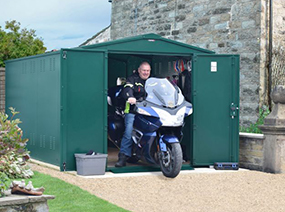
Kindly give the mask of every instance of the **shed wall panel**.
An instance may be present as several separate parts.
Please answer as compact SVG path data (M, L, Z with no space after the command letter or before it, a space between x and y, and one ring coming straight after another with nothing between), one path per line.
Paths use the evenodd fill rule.
M6 82L7 89L6 106L6 112L8 107L13 107L21 113L18 116L23 123L19 125L23 129L24 137L29 139L27 147L32 157L52 164L59 165L60 159L60 93L60 61L59 54L54 54L44 57L31 57L24 60L16 60L7 63Z

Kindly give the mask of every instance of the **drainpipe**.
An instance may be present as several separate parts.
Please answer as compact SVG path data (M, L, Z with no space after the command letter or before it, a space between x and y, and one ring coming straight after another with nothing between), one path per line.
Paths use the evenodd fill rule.
M269 5L269 55L268 72L268 97L269 109L271 112L272 103L270 93L271 95L272 85L272 48L273 38L272 34L273 22L273 4L272 0L270 0Z

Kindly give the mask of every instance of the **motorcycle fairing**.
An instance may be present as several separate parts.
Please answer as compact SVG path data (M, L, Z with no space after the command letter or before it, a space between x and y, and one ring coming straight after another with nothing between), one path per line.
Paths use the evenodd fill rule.
M137 129L143 132L155 132L162 124L159 117L146 116L138 114L135 116L134 127Z
M189 106L186 106L185 114L184 117L186 117L192 114L193 111L192 106L193 105Z
M169 108L155 104L146 100L145 100L141 102L137 102L137 108L142 108L142 109L146 108L150 108L154 110L155 108L159 108L164 110L168 112L169 114L173 115L177 114L177 113L181 108L186 106L188 109L189 115L193 112L192 105L192 104L186 101L183 101L182 104L179 105L174 108ZM138 110L135 112L140 113ZM158 115L160 115L156 113L158 112L154 112Z
M110 106L119 107L124 107L125 101L120 96L120 94L123 88L123 86L114 86L116 87L112 87L108 89L108 92L107 101Z
M124 121L123 117L119 116L120 115L116 115L110 116L109 114L108 119L108 139L117 145L119 145L119 143L118 143L121 139L122 138L125 127L124 125Z
M143 137L140 142L142 147L143 147L142 152L144 157L148 163L154 164L156 163L153 158L149 153L151 152L151 148L152 148L154 141L155 143L155 139L157 135L156 131L151 133L145 133Z
M147 116L152 116L158 118L160 118L161 123L162 121L162 126L168 126L175 127L180 126L183 124L185 116L186 117L193 113L192 104L186 101L183 101L182 104L174 108L168 108L163 106L157 105L147 101L144 101L137 104L137 108L136 112L139 114Z
M152 107L138 107L136 112L143 115L157 117L155 118L159 118L159 116Z
M162 109L164 108L153 108L160 117L161 123L162 121L162 126L169 126L173 127L182 126L183 124L186 110L186 106L180 107L176 114L173 115L168 112L169 111Z

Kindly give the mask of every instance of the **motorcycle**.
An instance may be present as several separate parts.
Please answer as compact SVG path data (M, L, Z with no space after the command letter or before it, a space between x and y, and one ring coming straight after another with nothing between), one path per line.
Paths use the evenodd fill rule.
M176 177L180 172L183 160L182 155L182 149L180 143L183 136L182 130L184 123L184 118L193 113L192 104L186 101L179 87L165 78L156 78L152 77L147 80L145 86L147 96L145 100L139 101L137 102L134 113L136 114L132 133L133 147L132 155L127 161L133 163L143 160L151 164L155 164L159 165L164 176L172 178ZM124 129L124 118L123 107L125 104L124 100L120 97L120 93L123 88L121 85L108 90L108 104L115 107L115 111L108 115L108 139L119 148Z

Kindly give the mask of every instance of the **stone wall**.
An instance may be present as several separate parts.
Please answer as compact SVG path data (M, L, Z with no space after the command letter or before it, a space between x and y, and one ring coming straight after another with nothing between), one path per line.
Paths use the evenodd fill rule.
M0 67L0 111L5 111L5 68Z
M79 46L82 46L89 45L98 43L105 42L110 40L110 26L109 26L105 28L99 32L91 38L86 41Z
M285 1L283 0L274 0L273 11L274 18L273 21L273 25L274 41L274 45L282 45L285 49L284 43L285 45Z
M241 124L245 126L257 120L259 103L264 104L266 81L266 66L268 42L268 0L220 0L216 1L206 0L112 0L111 40L115 39L147 33L156 33L167 38L215 51L217 53L240 54L241 60L240 85L240 118ZM279 11L278 23L284 26L284 18L279 17L284 11L284 0L279 0L277 4L280 5L277 10Z
M54 196L50 195L33 196L21 195L9 195L9 196L1 198L0 199L0 211L3 212L46 212L50 211L48 206L47 201L55 198Z
M239 148L240 146L239 153L239 166L242 168L246 168L248 169L261 171L263 170L264 156L264 135L262 134L241 133L240 133L240 139Z

